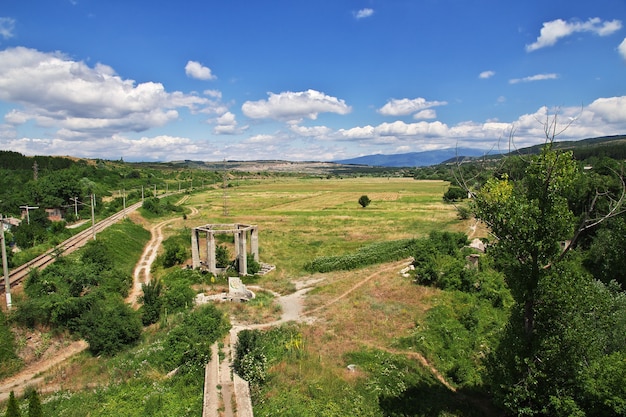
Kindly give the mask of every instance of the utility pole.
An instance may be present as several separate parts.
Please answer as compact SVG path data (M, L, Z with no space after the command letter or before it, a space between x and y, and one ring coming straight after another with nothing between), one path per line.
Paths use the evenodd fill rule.
M94 242L96 240L95 223L95 215L94 211L95 205L95 194L91 194L91 205L92 225L92 234Z
M144 187L142 184L142 202L144 202Z
M154 197L158 196L157 195L157 187L155 183L154 185Z
M22 209L25 209L27 214L27 224L30 224L29 215L29 211L33 209L39 209L39 207L33 206L24 205L19 207Z
M0 213L0 232L1 248L2 256L3 272L5 283L5 290L6 302L7 310L11 310L12 305L10 289L10 281L8 269L8 263L6 251L6 245L4 231L4 222L3 217Z
M126 218L126 202L125 189L123 189L123 218Z

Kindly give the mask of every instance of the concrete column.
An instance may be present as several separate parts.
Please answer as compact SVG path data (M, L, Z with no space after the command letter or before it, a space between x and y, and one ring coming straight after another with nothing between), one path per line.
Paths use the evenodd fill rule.
M198 230L194 228L195 229L192 229L191 237L192 255L192 267L195 269L200 268L200 262L198 236Z
M239 253L238 257L239 263L239 275L247 275L247 252L246 231L239 231L235 234L239 236Z
M213 232L207 232L207 260L208 270L215 275L217 275L216 258L216 252L215 237Z
M253 254L255 262L259 262L259 246L258 229L257 227L253 227L252 229L251 227L251 253Z

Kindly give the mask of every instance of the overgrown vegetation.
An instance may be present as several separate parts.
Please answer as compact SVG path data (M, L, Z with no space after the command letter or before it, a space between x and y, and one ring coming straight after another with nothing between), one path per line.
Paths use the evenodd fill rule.
M55 329L71 331L85 338L89 343L91 352L97 353L112 354L137 341L141 333L141 324L138 314L123 302L132 282L132 262L138 258L150 234L141 227L128 221L114 226L101 234L98 240L90 242L81 252L80 257L62 257L43 271L33 270L24 284L25 299L18 300L13 318L18 323L29 327L40 326L51 326Z
M404 239L402 240L375 243L364 247L353 253L339 256L330 256L317 258L304 265L306 270L312 272L326 272L344 270L351 270L374 264L389 262L407 258L413 255L418 241L414 239Z

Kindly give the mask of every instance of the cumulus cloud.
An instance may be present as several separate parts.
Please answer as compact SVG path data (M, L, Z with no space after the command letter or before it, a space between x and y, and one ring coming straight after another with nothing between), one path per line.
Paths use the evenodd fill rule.
M420 112L426 109L433 107L447 105L447 102L443 101L428 101L423 98L419 98L411 99L406 98L402 99L392 99L386 103L383 107L378 110L379 113L386 116L402 116Z
M202 65L198 62L189 60L185 67L185 72L188 77L200 80L213 80L217 78L212 72L210 68Z
M351 107L346 105L345 101L325 94L315 90L310 89L302 92L282 92L278 94L272 93L268 93L268 100L248 101L242 105L242 110L245 115L253 119L270 119L286 121L291 123L300 121L305 118L313 120L317 119L319 113L334 113L342 115L350 113Z
M227 111L216 119L216 124L213 130L215 134L220 135L228 135L239 134L246 130L247 130L248 126L239 127L236 117L232 112Z
M495 71L489 70L488 70L480 73L479 76L480 79L487 79L492 77L495 75Z
M625 61L626 59L626 37L620 44L618 47L618 52L622 57Z
M413 115L413 119L419 120L430 119L434 119L438 116L437 115L436 111L432 109L426 109L416 113Z
M535 75L522 78L510 79L509 82L510 84L514 84L530 82L548 80L558 79L559 78L558 74L550 73L546 74L537 74Z
M98 64L92 68L80 61L75 61L60 53L44 53L30 48L18 47L0 51L0 100L20 105L21 109L12 109L5 117L6 122L18 125L32 120L39 126L58 129L66 137L91 135L95 134L110 135L126 131L138 132L164 125L178 118L177 108L184 107L193 111L209 103L208 99L179 92L168 93L161 83L148 82L137 84L133 80L123 79L109 66Z
M370 17L374 14L374 10L370 8L363 8L365 9L358 10L358 11L354 13L355 18L358 20L365 18Z
M622 25L621 20L603 21L599 18L591 18L585 22L575 21L566 21L559 19L543 23L542 29L540 31L540 35L534 43L526 45L526 51L531 52L546 47L553 46L561 39L569 36L575 33L584 32L590 32L600 36L607 36L621 29Z
M14 36L15 21L13 18L5 17L0 17L0 36L4 39L8 39Z

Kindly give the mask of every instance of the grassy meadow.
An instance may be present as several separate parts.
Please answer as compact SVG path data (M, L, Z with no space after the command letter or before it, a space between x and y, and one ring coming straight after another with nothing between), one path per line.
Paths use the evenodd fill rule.
M442 204L442 195L447 189L447 183L440 181L417 181L406 178L286 179L279 179L241 181L228 188L225 196L221 188L193 195L187 204L200 209L200 214L185 221L189 227L212 223L234 223L255 224L259 226L260 260L277 266L277 272L273 279L294 279L307 273L303 269L304 264L320 256L339 255L351 252L370 243L404 238L423 237L433 230L449 230L462 231L467 225L458 222L454 206ZM364 209L357 203L360 195L367 195L373 202ZM223 216L225 199L229 216Z

